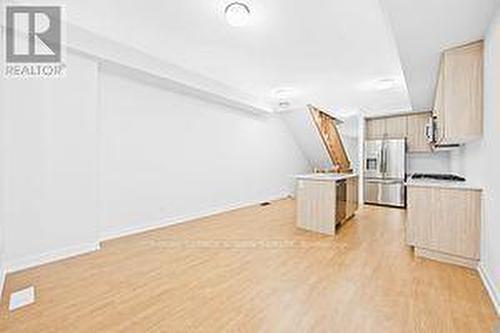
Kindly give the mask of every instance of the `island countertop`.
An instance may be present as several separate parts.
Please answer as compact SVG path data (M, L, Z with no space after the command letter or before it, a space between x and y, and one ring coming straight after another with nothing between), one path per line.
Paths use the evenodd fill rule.
M312 173L314 174L310 174L298 175L294 177L298 180L302 180L321 181L334 182L344 180L351 178L358 177L358 174L353 174L333 173Z

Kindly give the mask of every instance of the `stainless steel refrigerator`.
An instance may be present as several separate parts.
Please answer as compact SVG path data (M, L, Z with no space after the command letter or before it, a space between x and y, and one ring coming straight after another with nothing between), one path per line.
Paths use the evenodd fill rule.
M406 189L405 185L406 169L406 139L395 139L393 140L370 140L365 142L364 179L365 199L365 203L401 207L406 207Z

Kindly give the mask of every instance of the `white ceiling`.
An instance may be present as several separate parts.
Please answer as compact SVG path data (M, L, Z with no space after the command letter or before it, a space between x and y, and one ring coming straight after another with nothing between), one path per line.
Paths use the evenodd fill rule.
M483 38L488 24L493 16L495 7L499 5L500 0L380 0L390 22L396 39L412 104L414 110L428 110L432 108L439 64L440 54L445 49L478 40Z
M133 46L169 62L238 88L253 95L268 98L270 103L277 104L273 92L282 87L294 88L290 96L292 108L311 103L332 110L350 112L361 109L376 113L411 109L395 42L378 0L341 1L323 0L294 1L286 0L244 0L251 7L252 15L250 25L240 28L231 27L225 22L223 14L225 6L231 0L89 0L83 1L39 0L31 2L65 4L67 20L75 24L119 42ZM370 83L381 78L393 78L402 83L399 87L385 91L374 90Z

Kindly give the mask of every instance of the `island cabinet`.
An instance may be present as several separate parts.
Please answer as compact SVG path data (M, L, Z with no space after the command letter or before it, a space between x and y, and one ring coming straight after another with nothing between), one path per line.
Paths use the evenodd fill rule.
M312 174L308 175L297 176L297 202L297 227L303 229L329 235L335 235L337 226L345 223L354 216L358 208L358 185L359 183L357 175L334 174Z
M336 182L319 181L315 180L299 179L297 185L297 227L307 230L330 235L335 235L336 217Z
M435 97L434 112L436 127L437 144L462 144L481 137L483 133L483 51L484 47L483 42L480 41L445 51L442 55Z
M347 193L346 198L347 198L346 203L347 201L346 208L346 214L347 218L345 221L350 218L353 217L358 209L359 205L359 184L358 177L353 177L346 180L346 189Z
M415 247L415 255L472 268L476 267L480 258L481 189L439 187L435 185L429 186L416 186L408 184L408 200L406 238L408 245Z

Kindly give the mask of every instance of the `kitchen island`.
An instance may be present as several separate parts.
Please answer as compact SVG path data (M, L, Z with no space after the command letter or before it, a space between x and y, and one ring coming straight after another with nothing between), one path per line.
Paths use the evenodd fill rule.
M319 173L296 176L297 184L297 227L302 229L330 235L335 235L337 225L343 224L355 215L358 208L358 188L359 178L357 174Z

